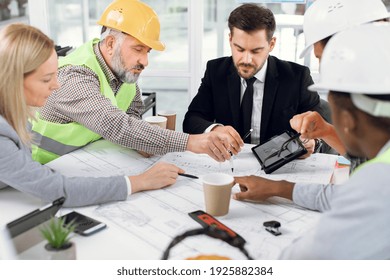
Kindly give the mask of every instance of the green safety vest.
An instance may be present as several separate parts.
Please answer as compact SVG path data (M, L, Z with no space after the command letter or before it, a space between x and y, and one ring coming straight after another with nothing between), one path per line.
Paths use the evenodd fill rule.
M33 159L43 164L48 162L97 140L101 138L101 136L78 123L74 122L63 124L50 122L43 120L37 113L36 121L32 120L32 131L35 144L32 145L32 155ZM108 98L114 106L116 106L123 111L126 111L130 105L136 93L136 88L135 84L124 83L115 96L110 87L106 77L99 64L93 50L93 45L99 42L99 39L95 39L86 43L68 55L59 59L59 68L69 65L82 65L87 67L97 74L100 84L100 88L101 94Z
M381 163L390 164L390 148L378 156L366 162L359 166L355 169L354 173L359 171L360 169L366 165L373 163Z

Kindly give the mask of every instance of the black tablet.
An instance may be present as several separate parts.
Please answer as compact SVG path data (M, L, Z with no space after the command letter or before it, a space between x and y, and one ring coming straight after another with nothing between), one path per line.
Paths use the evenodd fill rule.
M295 134L289 131L285 132L272 138L265 143L252 147L252 151L256 157L265 173L268 174L273 172L281 167L287 163L307 153L307 151L302 142L299 138L300 134L299 133Z
M10 233L10 236L13 238L42 223L47 221L57 213L57 212L62 206L66 198L62 197L41 208L35 210L11 222L6 225Z

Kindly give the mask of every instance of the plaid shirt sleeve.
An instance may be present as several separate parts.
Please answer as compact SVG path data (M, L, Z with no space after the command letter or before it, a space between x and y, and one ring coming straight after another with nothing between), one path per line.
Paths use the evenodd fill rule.
M136 96L126 113L122 111L111 103L109 99L103 96L100 91L99 81L97 75L87 67L70 65L59 69L58 76L60 87L49 97L45 106L41 108L41 117L46 121L61 123L78 122L108 140L126 147L146 152L150 154L163 154L171 152L185 151L189 135L180 132L162 129L156 126L151 126L147 122L140 120L140 116L143 105L138 86ZM113 90L116 94L121 84L113 87Z
M131 115L136 118L141 119L141 116L145 109L145 107L142 99L141 92L139 88L138 84L136 84L136 94L134 98L126 112L129 115Z

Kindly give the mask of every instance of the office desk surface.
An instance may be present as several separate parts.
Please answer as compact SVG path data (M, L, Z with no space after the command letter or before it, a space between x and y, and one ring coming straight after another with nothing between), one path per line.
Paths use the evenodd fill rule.
M125 201L74 209L80 212L106 223L108 228L88 237L76 236L72 239L77 244L77 259L160 259L165 249L173 238L187 230L199 228L199 224L189 217L188 213L197 210L204 210L203 194L201 180L179 177L176 184L165 189L134 194ZM231 201L229 214L218 219L246 239L246 248L252 257L259 259L276 259L281 250L312 227L320 214L297 206L287 200L274 198L262 203ZM200 176L209 172L229 172L229 164L218 164L205 155L197 155L190 153L174 153L161 157L143 158L137 153L103 141L90 146L52 162L51 167L59 170L67 175L80 176L94 175L107 176L114 174L132 174L141 172L158 160L162 160L175 163L190 173ZM292 163L269 177L296 180L318 181L330 180L336 157L327 155L316 155L311 159ZM204 236L187 238L171 251L171 259L181 259L202 254L217 254L236 259L246 259L238 250L221 241ZM2 209L0 219L2 225L27 213L45 204L37 199L9 188L0 190L0 203ZM261 172L259 165L250 151L250 147L247 148L235 158L235 175L257 174ZM263 221L276 220L280 222L282 235L273 236L263 228ZM73 209L62 209L59 214L65 214ZM115 169L111 164L107 165L110 159L115 165ZM235 186L232 192L237 192L239 187ZM95 171L102 167L105 171ZM82 161L84 167L79 169Z

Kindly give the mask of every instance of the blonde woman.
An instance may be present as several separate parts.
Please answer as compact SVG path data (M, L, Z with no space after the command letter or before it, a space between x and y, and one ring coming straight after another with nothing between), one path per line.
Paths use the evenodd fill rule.
M178 173L185 172L174 165L164 163L158 164L140 175L127 177L123 176L104 178L68 178L32 160L31 156L30 145L32 141L30 132L28 128L28 118L33 116L32 107L42 107L54 89L58 89L57 72L58 63L53 41L36 28L23 24L12 24L7 26L0 31L0 59L1 63L0 76L0 188L9 186L37 197L45 201L51 201L62 196L66 197L65 206L81 206L126 199L129 194L144 190L158 189L175 183Z

